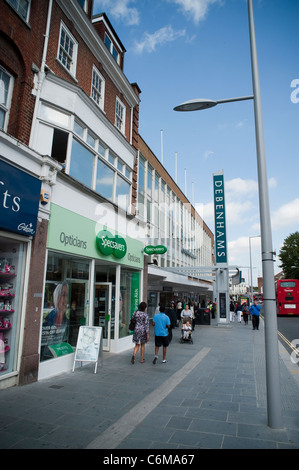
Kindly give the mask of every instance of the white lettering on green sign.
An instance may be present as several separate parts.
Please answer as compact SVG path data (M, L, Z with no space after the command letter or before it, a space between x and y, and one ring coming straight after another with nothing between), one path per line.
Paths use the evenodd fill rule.
M149 245L144 248L144 252L149 255L156 254L162 254L166 253L167 249L168 248L162 245L152 246L154 245Z
M99 251L105 256L111 255L118 259L123 258L126 254L127 250L127 246L125 240L121 237L117 235L113 236L111 233L106 230L101 230L97 235L96 240L96 244Z

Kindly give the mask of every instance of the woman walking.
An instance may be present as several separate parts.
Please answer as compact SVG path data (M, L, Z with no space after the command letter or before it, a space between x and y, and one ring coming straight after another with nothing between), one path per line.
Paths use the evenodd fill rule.
M135 327L133 335L133 341L135 344L133 354L131 359L131 363L134 364L136 355L140 346L141 358L141 363L145 363L144 356L145 349L145 345L149 340L149 319L148 315L145 311L148 305L144 302L141 302L139 306L137 311L134 312L133 316L135 316Z

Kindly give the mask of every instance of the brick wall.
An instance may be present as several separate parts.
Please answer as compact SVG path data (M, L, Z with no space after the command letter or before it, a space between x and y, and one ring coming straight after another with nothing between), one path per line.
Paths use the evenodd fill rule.
M8 133L28 145L29 141L35 102L35 98L32 94L34 75L32 68L33 62L37 67L41 66L48 9L48 1L32 0L29 24L22 20L12 7L4 0L0 0L1 13L0 18L0 64L15 77L15 81ZM126 108L125 138L130 142L131 128L131 110L124 97L107 74L100 62L95 59L73 24L64 14L56 2L54 0L46 62L48 67L56 74L66 80L79 86L89 97L91 92L92 70L93 64L96 66L105 79L105 112L107 117L114 126L115 123L115 108L117 95ZM78 53L76 75L75 79L57 60L58 47L61 19L78 43ZM134 111L135 120L134 127L136 136L136 126L138 129L138 118L136 121L136 111Z
M8 5L6 1L0 0L0 63L15 79L8 129L8 133L24 143L28 145L29 139L35 100L32 93L34 74L32 70L32 63L39 65L41 62L43 46L43 35L45 30L47 6L47 1L40 2L36 0L32 0L30 20L29 25L20 18L13 8Z
M30 270L28 284L27 302L24 331L23 350L19 380L19 384L26 384L37 380L39 364L39 351L40 329L42 307L42 298L44 287L43 282L44 278L46 245L47 241L48 221L44 220L37 222L37 226L36 235L32 244L32 248L30 264Z

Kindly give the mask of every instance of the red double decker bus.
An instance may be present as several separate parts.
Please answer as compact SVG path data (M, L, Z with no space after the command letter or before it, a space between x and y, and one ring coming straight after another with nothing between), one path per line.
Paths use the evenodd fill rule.
M299 315L299 280L293 279L283 279L276 281L276 297L277 315L285 315Z

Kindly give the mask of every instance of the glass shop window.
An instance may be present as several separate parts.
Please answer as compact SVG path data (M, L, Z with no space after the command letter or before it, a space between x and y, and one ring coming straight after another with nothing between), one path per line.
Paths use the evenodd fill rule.
M43 361L69 354L74 352L77 343L77 339L80 326L87 324L88 316L89 288L89 262L80 258L76 258L50 252L48 256L47 272L44 296L44 303L42 323L40 360Z

